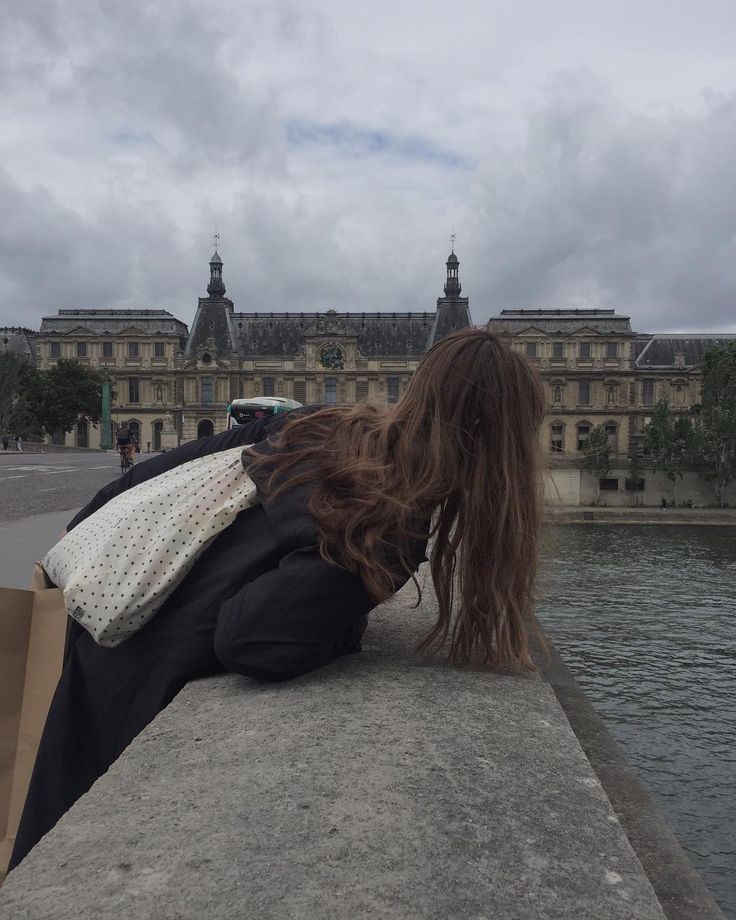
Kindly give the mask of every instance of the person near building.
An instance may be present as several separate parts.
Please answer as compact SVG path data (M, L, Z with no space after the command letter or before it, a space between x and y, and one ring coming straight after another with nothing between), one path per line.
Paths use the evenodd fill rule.
M14 439L17 453L18 452L23 452L22 449L22 439L20 435L16 435Z
M339 656L358 652L368 613L407 583L422 562L428 561L440 615L418 646L426 655L446 653L452 663L483 668L533 670L529 647L540 515L539 432L546 404L537 369L485 329L475 328L449 335L427 351L400 402L390 405L310 406L256 420L211 437L198 439L141 463L99 492L69 523L70 529L124 491L195 458L243 445L242 462L257 488L260 501L243 512L212 543L149 622L116 647L100 647L76 621L72 625L64 669L49 712L11 862L12 869L189 680L227 670L265 681L284 681L323 666ZM424 555L431 535L430 560Z
M6 451L8 450L10 443L10 438L8 434L7 433L2 436L2 442L3 450Z

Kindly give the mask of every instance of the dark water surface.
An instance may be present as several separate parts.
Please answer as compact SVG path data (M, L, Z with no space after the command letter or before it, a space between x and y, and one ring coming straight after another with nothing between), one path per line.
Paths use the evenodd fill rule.
M540 583L539 616L556 647L635 768L727 917L736 920L736 528L682 525L569 525L549 528Z

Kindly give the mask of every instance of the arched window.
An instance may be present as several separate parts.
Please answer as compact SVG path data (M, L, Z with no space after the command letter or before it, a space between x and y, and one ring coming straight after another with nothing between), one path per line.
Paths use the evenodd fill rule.
M577 426L577 450L580 451L587 449L589 443L591 428L590 423L584 422L580 422Z
M212 421L208 419L204 419L199 421L197 428L197 438L208 437L214 435L214 425Z
M140 446L140 425L139 421L135 420L130 420L127 424L130 431L131 435Z
M163 428L163 421L158 420L153 423L153 447L154 451L161 451L161 435Z
M560 422L553 422L550 427L550 451L553 453L564 453L564 424Z

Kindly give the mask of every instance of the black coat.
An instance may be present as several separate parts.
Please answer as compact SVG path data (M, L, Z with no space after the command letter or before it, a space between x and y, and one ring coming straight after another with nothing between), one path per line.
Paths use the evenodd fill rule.
M359 576L325 562L319 555L316 525L304 507L312 487L304 485L243 511L211 544L173 594L145 627L114 649L99 647L80 625L74 622L64 669L49 712L11 862L13 867L112 763L138 733L162 710L189 680L226 669L264 680L285 680L323 666L340 655L359 651L367 613L375 606ZM119 493L194 458L240 445L260 443L259 452L273 450L266 437L280 428L288 416L282 413L194 442L145 461L104 488L69 524L69 530ZM412 563L415 569L425 559L426 540L412 543ZM120 522L130 529L130 541L136 541L135 522ZM397 570L397 590L409 577ZM265 474L263 470L253 477L258 487ZM314 411L307 406L297 413Z

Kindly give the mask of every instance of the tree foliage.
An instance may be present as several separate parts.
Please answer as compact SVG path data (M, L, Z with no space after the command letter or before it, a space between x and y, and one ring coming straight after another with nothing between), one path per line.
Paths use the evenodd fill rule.
M45 431L50 434L56 431L71 431L79 420L83 420L95 424L100 422L102 410L102 391L103 375L74 359L59 359L55 367L37 373L32 385L29 401L37 418Z
M41 433L41 427L34 415L29 402L29 398L37 372L27 361L25 357L13 352L2 352L0 356L0 434L8 434L28 438Z
M672 483L675 495L675 504L677 504L676 484L678 479L682 479L685 472L697 466L697 450L696 439L692 423L685 413L673 411L666 399L660 399L656 406L650 422L644 430L644 450L653 469L664 474Z
M724 345L713 346L704 355L703 366L702 403L696 407L693 426L696 461L695 468L713 483L717 503L721 505L723 489L736 478L736 341Z
M598 425L593 428L590 434L587 446L583 450L581 460L581 467L592 475L596 481L596 494L595 503L597 505L600 491L599 480L607 477L611 470L612 464L612 449L604 426Z

